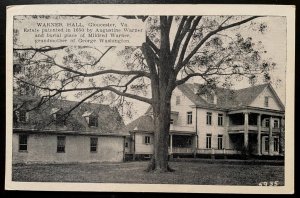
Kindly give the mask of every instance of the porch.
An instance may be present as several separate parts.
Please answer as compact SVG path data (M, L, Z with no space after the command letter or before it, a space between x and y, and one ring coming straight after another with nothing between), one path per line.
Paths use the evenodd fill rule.
M188 132L186 131L182 132L178 132L170 131L168 149L170 155L175 154L192 154L195 152L196 144L196 136L195 132Z
M233 111L228 113L228 123L227 127L229 139L229 148L241 151L247 154L262 155L281 155L284 151L283 139L284 137L284 114L279 112L272 112L248 109Z
M234 155L241 154L241 151L240 151L236 149L224 149L226 148L220 149L211 148L209 149L201 149L197 148L197 136L194 132L190 133L184 132L185 133L174 132L170 132L168 150L169 155L177 154L184 155L194 155L198 154L203 155Z

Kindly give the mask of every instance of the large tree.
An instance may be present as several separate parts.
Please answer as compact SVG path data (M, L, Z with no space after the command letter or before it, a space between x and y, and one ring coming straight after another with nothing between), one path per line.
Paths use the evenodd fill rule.
M39 48L26 47L17 44L17 34L15 41L14 51L16 59L14 77L19 86L32 87L42 95L39 105L45 103L52 98L68 93L74 93L79 100L78 105L74 106L69 112L76 108L83 102L97 99L101 101L109 100L120 107L130 103L126 102L125 97L147 103L152 106L155 130L154 137L154 153L149 168L150 170L165 171L170 170L168 163L168 141L171 107L170 102L173 90L178 86L195 77L202 79L208 85L222 84L229 87L232 79L249 78L252 83L261 74L268 79L268 72L273 65L261 55L265 52L261 43L255 43L250 36L245 38L238 32L243 27L248 27L250 31L263 32L267 25L263 23L255 23L256 16L141 16L135 17L123 16L128 19L137 18L146 22L146 40L141 46L133 47L126 47L120 50L113 47L89 47L63 46L55 47L47 46ZM118 69L106 67L104 59L108 57L118 57L124 62L116 62L124 66L114 65ZM18 71L23 67L27 68L27 75ZM78 20L86 17L81 15ZM112 53L118 54L113 56Z

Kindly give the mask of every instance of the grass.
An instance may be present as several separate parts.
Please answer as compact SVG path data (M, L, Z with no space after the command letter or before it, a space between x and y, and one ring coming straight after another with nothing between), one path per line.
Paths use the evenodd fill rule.
M143 162L108 163L95 163L85 164L81 163L75 164L42 164L20 165L13 165L13 181L42 182L77 182L112 183L133 183L156 184L188 184L211 185L257 185L261 182L279 181L279 185L284 185L284 166L262 165L251 165L231 164L198 162L170 162L170 165L176 172L163 173L147 172L144 171L148 162Z

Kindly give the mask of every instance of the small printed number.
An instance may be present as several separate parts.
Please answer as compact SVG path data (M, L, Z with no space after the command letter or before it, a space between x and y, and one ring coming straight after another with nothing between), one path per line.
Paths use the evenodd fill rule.
M278 186L279 185L279 181L271 181L269 182L261 182L257 185L262 186Z

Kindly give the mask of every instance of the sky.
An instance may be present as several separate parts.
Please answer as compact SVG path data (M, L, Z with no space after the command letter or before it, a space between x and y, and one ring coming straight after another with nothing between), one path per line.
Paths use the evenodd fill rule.
M285 105L285 84L286 58L286 17L262 17L255 19L255 22L263 22L267 24L267 28L264 33L260 33L251 31L247 25L243 25L236 30L229 30L222 32L227 34L233 36L238 32L242 34L242 36L246 37L250 36L254 42L262 41L264 47L267 52L264 56L264 58L271 58L272 61L276 63L275 69L270 72L271 76L271 81L272 85L282 101ZM122 69L123 71L124 65L120 59L117 55L117 51L121 48L117 47L112 50L103 58L102 63L107 68ZM131 119L125 116L124 120L126 124L130 122L145 113L145 112L149 106L148 104L135 100L130 100L135 103L132 110L133 112L133 118ZM246 82L238 82L233 85L233 88L236 89L244 88L249 86L248 81ZM77 99L69 95L68 99L73 100ZM195 78L189 82L196 82L199 81ZM277 83L279 79L281 83Z

